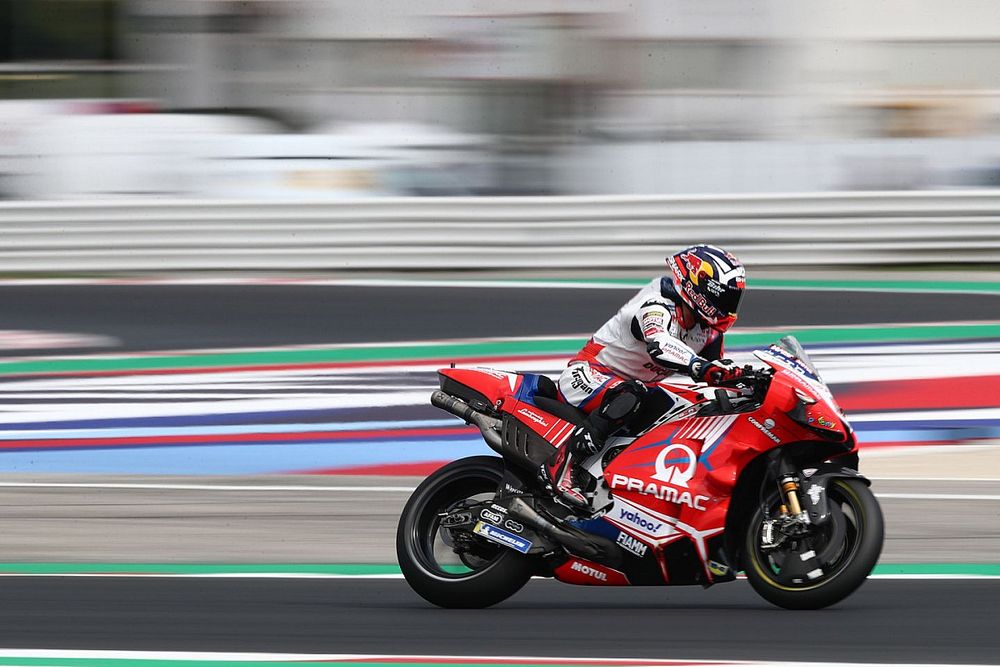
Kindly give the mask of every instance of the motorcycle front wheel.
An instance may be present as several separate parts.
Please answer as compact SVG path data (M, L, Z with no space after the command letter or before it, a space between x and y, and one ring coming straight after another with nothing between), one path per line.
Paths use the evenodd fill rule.
M431 475L418 486L404 507L397 530L396 548L398 561L405 579L414 591L430 603L447 608L484 608L505 600L523 587L534 573L534 564L530 558L512 550L477 537L472 550L466 549L456 552L453 530L441 525L443 517L464 507L476 505L493 497L502 481L503 460L495 457L481 456L462 459L448 464Z
M839 602L855 591L864 582L876 563L881 552L884 535L884 522L881 510L873 494L865 483L857 479L839 478L831 481L827 490L832 516L827 525L806 538L810 547L818 556L823 574L814 580L798 581L783 572L784 559L798 557L798 552L791 549L763 549L762 534L765 517L762 509L758 508L748 525L744 545L746 576L754 590L769 602L786 609L820 609Z

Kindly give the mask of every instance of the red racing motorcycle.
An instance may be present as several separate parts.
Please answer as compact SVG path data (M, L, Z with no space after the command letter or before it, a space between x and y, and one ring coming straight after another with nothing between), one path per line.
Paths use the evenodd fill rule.
M581 462L591 480L592 514L561 504L538 476L539 468L586 415L556 398L555 384L545 376L484 369L442 369L431 403L478 427L488 445L502 457L478 456L457 460L433 473L418 486L403 509L397 532L397 556L406 581L423 598L441 607L478 608L494 605L517 592L533 576L553 577L566 583L596 586L713 584L735 580L741 570L757 593L775 605L792 609L820 609L846 598L866 580L881 553L884 529L881 509L858 468L857 444L851 427L799 342L790 336L754 354L765 366L745 366L743 376L723 386L669 385L669 392L653 390L629 432L608 439L603 450Z

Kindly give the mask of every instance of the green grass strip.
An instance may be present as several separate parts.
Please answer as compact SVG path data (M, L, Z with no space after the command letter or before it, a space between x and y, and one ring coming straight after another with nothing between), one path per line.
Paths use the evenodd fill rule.
M345 667L398 667L402 665L418 665L422 667L478 667L483 665L500 664L500 661L492 662L488 660L444 663L406 661L406 660L393 661L389 658L379 662L337 661L324 662L320 660L286 661L262 659L258 660L167 659L147 658L74 658L10 657L0 654L0 663L6 667L262 667L315 667L322 664L334 664ZM548 663L517 663L517 667L551 667L557 662L553 661ZM587 663L587 667L621 667L613 663L601 663L599 659L592 663Z
M576 338L555 338L540 340L515 340L475 343L417 343L390 346L310 348L193 354L180 354L122 357L89 357L0 362L0 374L20 374L62 372L150 371L182 368L203 368L300 365L397 361L403 362L430 359L455 359L494 356L520 356L544 354L568 354L578 349L585 340Z
M354 576L377 575L400 575L400 568L394 564L191 564L125 563L87 563L42 562L38 563L0 563L0 573L9 574L55 575L62 574L168 574L191 575L233 574L312 574Z
M897 280L827 280L749 279L748 288L764 288L818 290L853 290L924 293L969 293L1000 294L1000 282L982 281Z
M921 564L878 564L872 572L876 575L944 575L967 576L983 576L1000 577L1000 563L987 564L945 563L925 563Z
M0 573L9 574L51 575L70 574L157 574L197 575L244 574L277 575L304 574L351 576L400 575L400 568L394 564L311 564L307 563L231 564L210 563L206 564L118 563L86 563L47 562L43 563L0 563ZM894 564L878 564L872 574L879 575L955 575L1000 576L1000 564L938 563Z
M142 356L56 358L0 362L0 375L22 374L159 371L181 369L218 369L232 367L292 366L349 363L447 361L488 357L513 357L537 355L569 356L580 348L585 338L558 338L455 343L449 342L434 342L364 347L333 347L260 350L236 352L174 354ZM732 332L726 337L730 347L762 347L789 333L795 334L803 344L864 343L1000 338L1000 324L983 323L958 326L931 324L896 327L828 327L761 332Z
M315 667L322 664L334 664L345 667L395 667L418 664L422 667L469 667L492 664L488 661L476 662L452 662L444 663L401 661L393 662L390 657L381 662L333 661L327 662L319 660L287 661L262 659L258 660L167 659L147 658L77 658L9 657L0 654L0 663L5 667L262 667ZM517 667L552 667L552 663L541 663L537 665L518 663ZM586 667L600 667L600 663L591 663ZM611 663L607 663L607 667L616 667Z
M875 279L854 280L832 279L778 279L756 278L750 277L747 282L748 289L760 288L834 291L838 290L928 293L967 293L1000 294L1000 282L992 281L959 281L923 279L925 280ZM516 279L504 280L515 286L519 283L534 283L571 284L584 283L596 285L618 285L624 288L640 288L648 283L650 279L620 278L543 278L541 279Z
M6 667L260 667L264 665L271 667L315 667L318 663L314 661L279 661L261 660L257 661L239 660L171 659L141 658L83 658L65 657L61 658L51 657L7 657L0 654L0 663ZM353 665L372 667L376 663L337 663L346 667Z

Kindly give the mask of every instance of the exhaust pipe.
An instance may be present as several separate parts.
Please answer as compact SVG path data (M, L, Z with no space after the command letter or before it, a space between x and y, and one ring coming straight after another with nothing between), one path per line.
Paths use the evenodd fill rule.
M619 568L621 551L614 543L603 537L583 532L571 526L558 526L546 519L521 498L515 497L509 506L509 513L554 542L566 548L570 553ZM537 469L537 464L523 454L509 448L505 452L501 433L502 421L475 410L465 401L440 391L434 391L431 396L431 404L450 413L479 428L486 442L492 449L506 458L514 457L530 470Z
M488 446L499 454L503 454L502 438L500 433L501 421L477 411L468 404L460 399L440 391L434 391L431 396L431 404L450 413L479 428Z
M509 513L551 540L563 546L572 554L615 567L620 566L620 549L611 541L599 536L583 532L571 526L562 527L554 524L543 517L520 497L515 497L509 506Z

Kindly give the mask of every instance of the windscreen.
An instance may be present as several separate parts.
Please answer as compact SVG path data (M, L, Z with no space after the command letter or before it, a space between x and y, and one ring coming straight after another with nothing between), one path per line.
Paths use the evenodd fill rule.
M789 335L780 339L776 345L798 359L800 363L804 366L819 380L820 376L814 364L797 339L793 336Z

